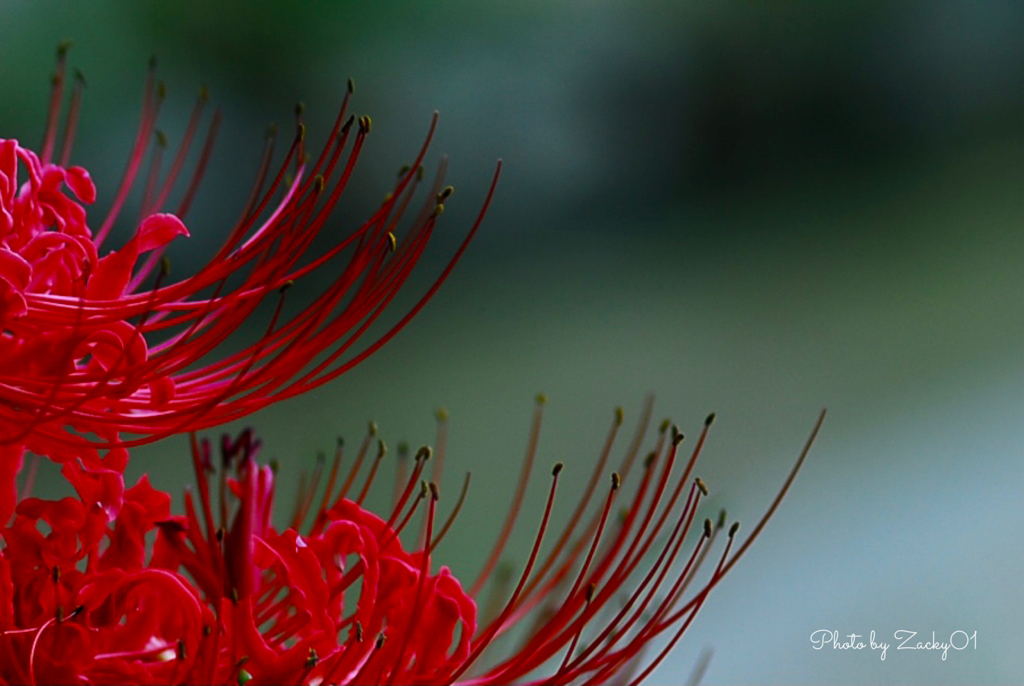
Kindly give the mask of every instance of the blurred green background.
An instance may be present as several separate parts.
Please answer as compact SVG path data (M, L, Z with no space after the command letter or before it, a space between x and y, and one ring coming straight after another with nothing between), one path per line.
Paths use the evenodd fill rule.
M388 442L432 443L435 406L444 405L451 415L446 493L472 468L474 481L463 515L438 555L470 581L501 523L526 440L533 395L542 389L550 398L529 507L537 507L546 492L545 465L560 459L579 483L596 457L616 404L634 419L648 391L657 394L656 417L669 416L692 436L709 410L719 416L698 471L714 491L710 507L726 506L750 528L773 497L823 405L830 416L793 491L760 540L714 594L653 683L684 682L701 649L713 648L706 684L998 684L1024 678L1024 587L1020 581L1024 560L1024 350L1024 10L1013 0L966 2L728 3L517 0L509 3L34 2L0 1L0 135L39 145L56 43L73 39L70 63L89 79L74 162L89 167L98 185L100 212L115 193L136 124L147 61L155 53L169 93L160 124L174 142L202 83L225 116L210 172L188 223L194 237L174 255L176 270L206 259L245 200L268 122L290 129L293 103L304 100L311 141L322 142L350 76L356 80L355 112L372 114L375 126L337 223L340 232L368 213L422 140L434 108L442 113L431 161L447 153L456 194L405 303L439 271L477 210L497 157L505 160L500 189L478 238L434 301L391 344L338 382L254 416L269 455L282 460L280 500L287 504L299 472L342 434L354 445L374 418ZM809 636L818 628L884 637L908 628L927 638L977 631L977 649L939 653L812 650ZM136 452L130 470L177 494L191 479L185 439L171 439ZM514 549L524 559L537 518L527 509ZM568 516L570 486L558 516Z

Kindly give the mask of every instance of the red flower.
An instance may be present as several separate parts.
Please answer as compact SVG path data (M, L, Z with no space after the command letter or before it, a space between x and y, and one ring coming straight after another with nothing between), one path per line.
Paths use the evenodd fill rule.
M688 460L677 453L684 437L665 422L645 459L639 460L650 415L649 404L603 497L599 485L622 422L618 412L601 458L571 519L546 557L540 555L562 467L554 467L550 493L532 551L511 594L493 571L518 514L535 456L542 412L538 405L526 458L509 516L477 581L467 591L445 566L434 572L433 551L462 507L465 486L444 526L438 526L439 488L422 480L431 450L421 449L406 477L400 468L392 511L386 522L362 507L386 451L382 442L357 494L353 487L376 437L374 426L339 489L340 444L318 506L313 506L323 472L319 470L299 497L290 526L281 533L270 524L275 474L256 460L259 447L251 432L221 442L221 469L217 480L209 443L193 440L192 455L198 478L198 500L186 491L184 516L170 517L168 496L152 489L145 477L125 491L119 472L68 462L63 469L79 496L58 501L21 500L0 556L0 683L477 684L642 681L680 638L712 590L753 542L787 491L820 426L822 415L788 478L763 517L741 545L736 540L737 524L705 520L700 535L690 535L705 485L691 476L713 417L708 418ZM511 651L493 642L518 626L519 647ZM477 599L495 577L494 602L479 614ZM610 517L614 504L626 497L620 520ZM415 512L423 514L420 532L409 530ZM657 654L648 654L658 636L668 641ZM149 554L144 541L155 529L157 538ZM433 479L440 473L440 453L434 460ZM401 539L419 539L409 551Z
M301 120L277 174L269 173L274 141L270 135L251 195L217 253L191 275L174 281L162 253L171 241L189 236L184 219L204 172L219 120L216 113L181 202L171 214L167 207L198 129L206 98L201 96L170 170L160 179L163 137L154 130L164 91L150 70L139 129L125 172L110 209L98 229L90 228L85 207L96 199L96 186L86 170L68 165L83 85L76 79L60 158L55 157L66 48L60 50L42 153L37 155L12 140L0 140L0 446L5 446L0 481L7 484L24 448L63 460L87 442L100 447L129 446L176 433L215 426L323 384L341 374L378 349L416 314L447 276L478 227L491 196L448 266L407 315L366 344L367 330L400 289L423 252L452 188L442 188L443 165L403 236L397 230L424 175L421 164L434 129L433 122L422 149L374 214L322 253L309 250L347 184L371 127L369 118L346 115L351 84L324 150L308 161ZM287 318L283 304L288 287L318 269L332 271L331 284L303 310ZM117 250L104 252L104 244L131 190L140 184L143 198L132 238ZM273 307L264 335L239 351L224 353L222 344L268 300ZM155 136L149 172L142 172L144 158Z

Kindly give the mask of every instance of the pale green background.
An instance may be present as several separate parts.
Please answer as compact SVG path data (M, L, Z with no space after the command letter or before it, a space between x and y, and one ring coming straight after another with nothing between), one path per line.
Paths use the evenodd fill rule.
M71 61L90 81L75 161L92 169L103 208L115 191L137 118L146 63L155 52L169 91L162 127L179 136L198 85L207 83L225 118L210 176L189 223L195 239L175 253L175 270L205 258L243 201L267 123L289 124L294 100L306 101L311 140L323 136L349 76L357 81L356 111L372 113L375 126L344 212L363 217L418 145L435 107L443 113L432 159L449 152L456 195L413 289L435 274L474 213L497 157L507 164L497 198L478 239L434 302L389 347L332 386L261 413L252 420L282 464L281 501L295 490L296 474L341 433L354 445L372 417L389 441L432 442L434 407L444 404L452 414L446 495L466 468L475 474L469 501L439 558L471 579L501 521L525 442L533 394L541 389L551 396L530 507L538 506L546 489L543 466L560 459L578 483L595 457L615 404L634 418L647 391L657 393L657 410L694 435L708 410L720 415L699 470L721 504L750 526L770 501L823 405L831 412L810 461L763 538L714 594L654 683L682 682L702 648L714 648L706 684L1000 684L1024 679L1022 561L1024 461L1024 276L1024 19L1018 2L706 3L664 2L364 3L0 3L0 135L38 144L55 44L73 38ZM808 636L820 628L863 633L978 631L978 650L938 654L813 651ZM185 439L173 439L137 452L130 469L177 493L190 478ZM536 520L528 510L514 549L524 558Z

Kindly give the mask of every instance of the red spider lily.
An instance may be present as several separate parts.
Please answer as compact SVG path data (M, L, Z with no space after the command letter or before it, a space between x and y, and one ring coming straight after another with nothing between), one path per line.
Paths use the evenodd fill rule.
M7 454L0 472L16 470L24 448L67 460L86 444L96 447L130 446L173 434L216 426L318 386L342 374L381 347L417 313L445 279L477 229L491 199L498 172L475 222L445 269L415 305L388 330L363 343L366 332L399 291L426 247L452 188L443 186L443 163L420 209L409 209L423 178L422 162L434 130L436 114L421 150L371 217L321 253L311 250L350 178L371 127L370 118L347 116L351 82L327 144L313 160L306 155L302 122L277 173L271 174L273 135L269 136L252 192L217 253L192 275L172 281L163 253L169 242L189 234L183 222L204 173L220 118L215 113L180 204L169 214L169 196L178 185L201 121L206 99L201 95L170 168L161 180L163 137L155 128L164 90L150 69L139 128L124 175L109 211L96 231L88 226L84 205L94 202L96 189L89 172L69 164L84 80L75 78L63 141L57 156L57 132L65 80L65 47L60 48L42 151L37 155L12 140L0 141L0 445ZM141 185L142 205L131 240L101 257L105 241L132 189ZM331 284L305 308L290 317L284 303L288 287L319 269L333 272ZM224 343L265 302L272 311L264 335L240 350L224 352ZM151 147L149 172L143 173L143 161Z
M642 461L650 412L649 404L603 497L599 487L623 419L619 411L594 471L569 521L546 557L538 554L550 523L561 466L553 468L550 492L530 555L511 593L497 582L496 602L478 614L477 598L490 579L517 517L537 449L542 409L536 410L524 465L509 515L477 581L466 591L446 567L434 572L433 552L462 507L468 481L445 523L438 527L439 488L422 480L431 450L421 448L409 473L398 472L393 508L386 522L362 507L386 450L382 441L368 470L363 467L376 439L373 426L339 489L341 444L316 507L323 463L300 495L290 526L280 534L270 523L275 474L256 460L259 445L250 432L221 442L221 469L217 479L209 442L191 439L199 499L186 491L184 516L170 517L168 496L151 488L145 477L125 491L120 472L66 463L63 470L79 496L56 501L21 499L0 560L0 681L7 683L225 683L379 684L638 683L649 675L686 630L711 591L751 545L788 490L825 416L821 415L789 476L752 533L740 545L735 524L725 530L725 515L691 531L706 486L691 475L713 419L709 416L688 459L678 453L684 436L666 422ZM445 439L442 420L431 478L438 478ZM415 513L423 515L420 531L409 531ZM610 517L617 500L624 498L621 518ZM156 530L155 545L147 555L146 536ZM410 553L401 538L418 538ZM658 654L646 655L660 636ZM356 478L367 472L356 494Z

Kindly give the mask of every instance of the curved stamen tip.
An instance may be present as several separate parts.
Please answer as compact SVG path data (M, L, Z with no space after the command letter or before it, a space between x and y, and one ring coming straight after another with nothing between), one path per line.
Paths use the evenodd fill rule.
M704 482L699 477L694 480L697 486L705 497L708 496L709 491Z
M368 424L368 432L371 437L377 435L378 431L378 425L375 421L371 420Z
M315 193L319 193L323 191L325 184L324 179L322 175L318 174L314 179L313 189Z
M435 412L435 416L437 421L442 423L447 421L449 417L449 413L445 407L442 406L437 408Z
M414 459L417 461L424 460L429 460L432 455L432 448L429 446L421 446L417 452Z
M371 127L372 121L369 115L363 115L358 119L360 133L365 134L369 133Z
M613 472L611 476L612 490L618 490L621 484L621 477L617 472Z
M537 405L543 405L547 403L547 396L542 392L536 394L535 401Z
M703 534L705 538L711 538L713 531L713 527L712 522L710 518L705 518L703 526Z
M298 122L297 126L296 139L298 143L304 141L305 133L306 129L304 123Z
M552 469L552 476L557 477L564 467L564 464L561 462L556 462Z
M442 214L444 210L444 205L440 203L435 206L431 216L435 218Z
M621 426L624 420L624 411L622 407L618 406L615 410L615 422L616 426Z
M441 204L454 193L454 187L450 185L444 188L436 197L437 204Z
M673 445L679 445L683 441L685 436L679 429L676 425L672 425L672 441Z
M292 287L294 286L294 280L289 279L284 282L279 289L279 293L283 295L285 293Z
M354 81L355 80L351 77L347 79L347 92L350 94L354 92L355 85Z
M388 250L391 252L395 252L397 249L397 240L393 233L389 231L387 235L388 245Z
M435 502L439 500L439 489L438 485L434 482L429 482L429 488L432 499Z
M710 427L714 421L716 416L716 412L711 412L706 418L704 424L705 427Z
M378 446L377 459L382 459L387 453L387 445L383 439L378 439Z
M734 537L738 530L740 525L739 521L735 521L732 525L729 530L729 536L730 538Z

